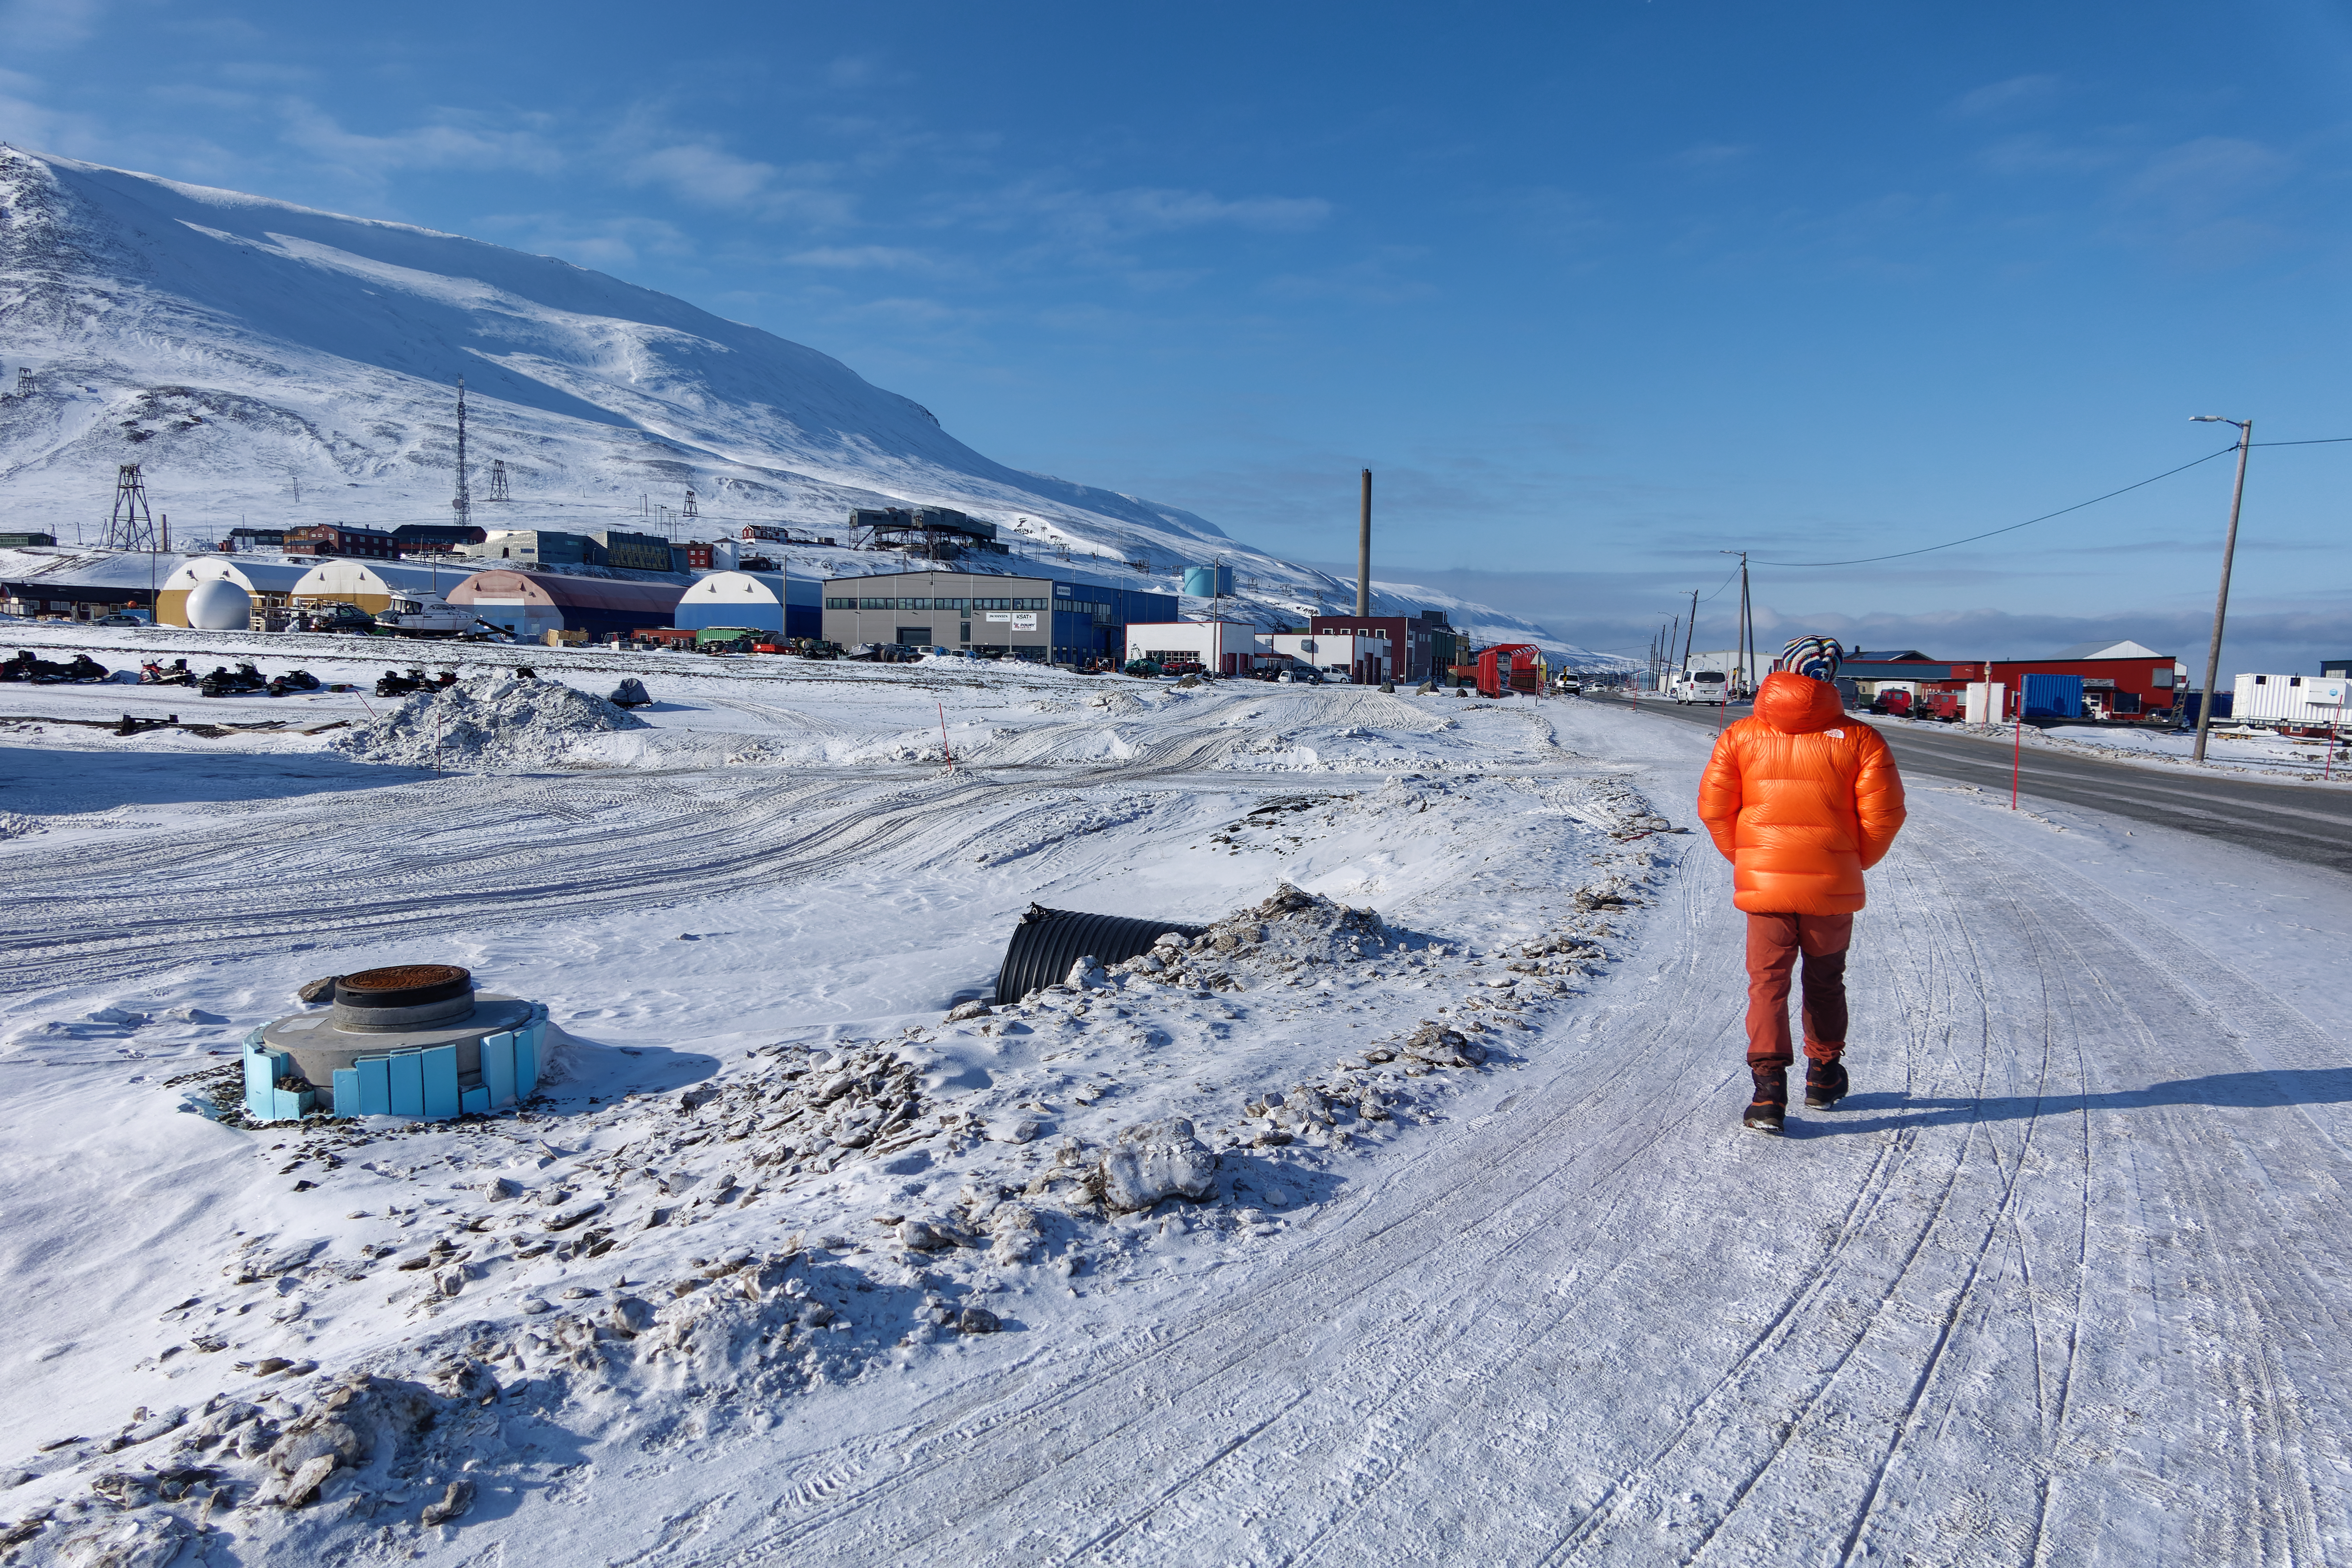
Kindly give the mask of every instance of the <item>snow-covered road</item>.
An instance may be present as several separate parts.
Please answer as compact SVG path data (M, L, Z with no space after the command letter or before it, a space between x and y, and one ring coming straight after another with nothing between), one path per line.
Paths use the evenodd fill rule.
M1112 1334L1082 1351L966 1376L890 1420L835 1408L739 1455L601 1477L594 1517L532 1521L608 1552L639 1526L633 1562L1706 1563L2315 1563L2346 1558L2347 1418L2333 1373L2351 1330L2341 1228L2352 1074L2323 1030L2015 826L1927 793L1896 853L1876 875L1855 959L1855 1094L1836 1113L1799 1113L1779 1142L1738 1131L1741 981L1727 868L1697 841L1642 952L1494 1111L1349 1192L1261 1271Z
M194 1531L216 1565L326 1552L459 1563L2314 1563L2348 1559L2346 1272L2347 880L2188 835L2059 806L2013 814L1968 785L1915 776L1910 826L1874 878L1853 966L1854 1095L1775 1141L1743 1132L1741 921L1705 837L1677 835L1710 734L1625 709L1226 687L1193 691L1042 675L647 660L654 728L602 736L593 755L449 777L355 761L320 737L115 738L29 723L1 755L9 816L4 1266L23 1298L11 1385L36 1403L9 1519L57 1508L34 1560L68 1560L111 1529ZM565 1081L526 1114L450 1130L325 1124L255 1135L179 1112L177 1081L328 967L449 953L551 1004L572 1034ZM1381 908L1395 941L1307 967L1239 958L1229 988L1146 982L943 1025L1027 900L1210 920L1283 881ZM195 1415L289 1423L358 1368L413 1387L459 1352L495 1381L441 1451L380 1455L290 1510ZM905 1157L808 1153L789 1116L793 1062L874 1047L921 1076L926 1143ZM1193 1118L1224 1159L1213 1203L1120 1217L1042 1195L1066 1155L1163 1115ZM698 1311L730 1247L768 1260L739 1277L760 1350L730 1363L715 1327L698 1363L603 1327L628 1298ZM1393 1113L1271 1142L1241 1102L1303 1079L1382 1086ZM500 1176L550 1203L581 1193L610 1210L612 1249L550 1253L529 1205L489 1193ZM1381 1064L1370 1046L1443 1015L1486 1043L1481 1071ZM897 1215L967 1226L1034 1206L1034 1247L902 1250ZM216 1512L105 1479L202 1458L226 1480ZM471 1270L446 1299L401 1271L436 1237ZM938 1300L993 1304L1009 1332L934 1333ZM154 699L129 687L25 694L58 713ZM480 1487L460 1527L416 1520L452 1474ZM236 1264L274 1237L320 1250L273 1279ZM1591 957L1524 963L1525 943L1567 930ZM319 1363L316 1382L255 1370L262 1355ZM1024 1115L1043 1130L1009 1142L971 1130ZM677 1101L690 1081L760 1115ZM188 1425L131 1437L155 1408L185 1410Z

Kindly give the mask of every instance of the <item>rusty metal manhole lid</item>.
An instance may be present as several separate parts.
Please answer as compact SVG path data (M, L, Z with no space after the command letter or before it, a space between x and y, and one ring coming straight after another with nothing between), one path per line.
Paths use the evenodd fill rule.
M340 977L341 988L363 993L401 991L453 984L470 980L470 972L462 967L446 964L411 964L376 968Z

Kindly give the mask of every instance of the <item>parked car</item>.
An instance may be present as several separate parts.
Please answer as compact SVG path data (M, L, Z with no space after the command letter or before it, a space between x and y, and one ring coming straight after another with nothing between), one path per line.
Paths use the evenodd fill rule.
M1666 693L1678 704L1724 705L1728 684L1727 675L1722 671L1700 670L1684 673L1670 683Z
M125 611L110 614L97 620L94 625L106 627L144 626L152 624L147 616L141 613Z

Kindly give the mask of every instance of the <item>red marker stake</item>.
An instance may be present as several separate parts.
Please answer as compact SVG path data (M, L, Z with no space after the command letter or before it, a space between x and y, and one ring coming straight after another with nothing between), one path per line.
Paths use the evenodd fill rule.
M938 704L942 737L943 753L946 757L948 770L952 773L954 766L951 752L950 748L947 730L944 721L943 702Z
M2022 701L2021 694L2018 700L2018 711L2013 746L2012 791L2012 811L2018 809L2019 776L2021 770L2021 740Z

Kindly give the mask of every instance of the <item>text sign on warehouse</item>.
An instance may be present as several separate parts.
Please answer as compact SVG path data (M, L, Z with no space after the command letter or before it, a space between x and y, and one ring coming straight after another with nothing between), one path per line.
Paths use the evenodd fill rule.
M986 620L990 623L1009 623L1013 630L1034 630L1037 628L1037 615L1034 612L986 612Z

